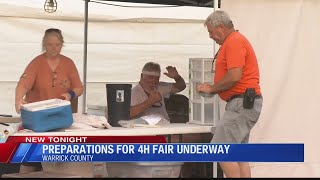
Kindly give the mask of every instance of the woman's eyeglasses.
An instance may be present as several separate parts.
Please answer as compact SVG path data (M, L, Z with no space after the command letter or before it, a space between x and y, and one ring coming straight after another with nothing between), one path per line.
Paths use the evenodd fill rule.
M57 78L57 73L55 72L53 72L52 85L52 87L55 87L56 86Z

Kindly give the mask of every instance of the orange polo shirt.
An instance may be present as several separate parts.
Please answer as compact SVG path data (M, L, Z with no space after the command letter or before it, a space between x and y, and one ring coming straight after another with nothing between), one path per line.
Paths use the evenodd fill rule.
M76 67L73 61L69 58L60 54L60 62L54 72L52 70L47 62L44 54L41 54L31 61L25 70L23 74L20 79L20 81L28 91L26 95L26 101L29 103L34 102L56 98L58 98L63 94L75 88L81 88L82 84Z
M229 69L234 68L242 68L242 76L240 80L236 85L229 89L225 91L218 93L221 99L226 101L232 96L238 94L243 94L247 88L255 88L256 94L259 95L261 94L259 83L260 79L257 59L254 51L249 41L239 32L235 31L230 34L225 40L225 41L220 48L216 61L215 74L214 79L214 83L218 82L222 79Z

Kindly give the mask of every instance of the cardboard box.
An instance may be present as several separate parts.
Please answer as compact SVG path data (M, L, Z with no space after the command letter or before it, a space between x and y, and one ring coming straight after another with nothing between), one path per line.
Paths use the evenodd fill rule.
M19 117L1 117L0 115L0 122L5 123L20 123L21 122L21 118Z

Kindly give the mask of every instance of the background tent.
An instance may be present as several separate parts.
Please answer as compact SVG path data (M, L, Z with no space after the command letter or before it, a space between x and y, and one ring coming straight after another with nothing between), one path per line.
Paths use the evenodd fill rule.
M110 5L111 4L107 3L103 0L97 1L85 0L84 21L84 49L83 70L83 78L84 90L82 98L83 102L82 103L82 113L86 113L87 111L87 65L87 61L88 49L87 51L88 45L88 25L89 17L88 19L89 13L89 2L91 2ZM163 4L170 4L181 5L202 6L207 6L212 7L212 5L217 8L218 8L219 4L220 4L220 0L213 1L203 0L179 1L181 0L171 1L160 1L156 0L150 1L139 0L137 1L123 1L126 2L144 3ZM124 7L126 6L119 5L115 5L118 6ZM168 6L163 7L167 9ZM140 11L136 11L137 14ZM150 7L152 6L147 6Z
M253 177L320 177L320 144L316 137L320 136L318 128L320 124L318 112L319 108L320 90L320 82L318 78L318 70L320 66L318 58L320 35L320 27L318 23L320 20L320 1L308 0L245 0L241 1L227 0L223 0L221 7L229 13L234 22L236 28L250 39L258 57L260 69L262 91L264 98L264 103L262 113L259 121L252 131L251 142L266 143L305 143L305 162L301 163L251 163Z
M194 6L209 7L213 7L213 2L218 0L117 0L115 1L122 2L128 2L141 3L158 4L176 5L183 6Z
M190 57L211 57L213 43L208 37L207 32L203 25L204 20L213 8L178 7L166 8L126 8L90 3L89 10L88 61L87 93L88 105L106 105L105 90L105 82L137 83L140 77L139 73L144 63L148 61L158 61L164 70L167 65L177 66L179 71L184 78L188 81L188 62ZM16 83L27 64L41 52L41 42L44 30L51 27L62 29L66 44L62 53L74 59L82 78L83 60L83 29L84 1L78 0L58 1L58 9L56 13L50 14L43 12L43 0L2 0L0 4L0 21L1 25L0 34L0 53L3 57L0 61L2 66L0 71L1 95L1 113L16 114L14 110L14 94ZM161 80L172 80L163 76ZM188 95L188 90L184 90L184 94Z

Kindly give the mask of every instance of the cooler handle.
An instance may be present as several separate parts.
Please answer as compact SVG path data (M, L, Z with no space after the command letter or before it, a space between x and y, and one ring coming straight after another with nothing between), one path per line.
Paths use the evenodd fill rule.
M55 109L50 109L46 110L47 114L47 116L51 116L61 113L61 109L59 108Z

